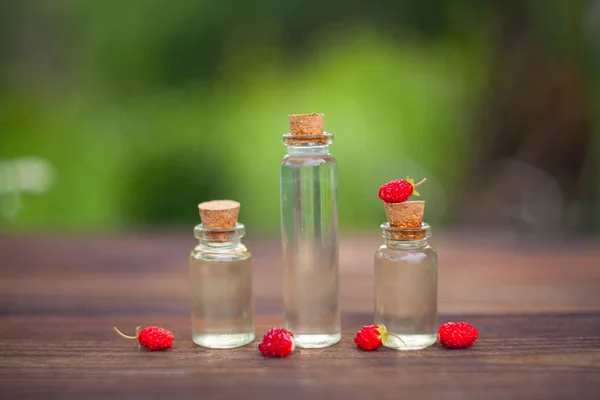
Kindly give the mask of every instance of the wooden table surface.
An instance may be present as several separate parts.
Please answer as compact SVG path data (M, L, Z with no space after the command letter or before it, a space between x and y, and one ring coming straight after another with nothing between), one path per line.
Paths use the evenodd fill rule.
M267 359L260 357L255 344L232 350L208 350L194 346L190 337L187 256L195 241L187 235L173 234L74 237L0 236L0 398L117 398L172 399L183 398L384 399L430 398L491 399L565 399L600 398L600 239L535 241L505 235L437 233L431 240L440 255L439 290L440 323L450 320L467 320L480 330L480 338L470 350L447 350L436 345L421 351L407 352L382 349L372 353L357 351L352 340L358 327L372 322L372 256L380 241L376 231L367 235L342 237L340 258L343 337L341 343L327 349L299 350L286 359ZM272 326L281 323L280 249L277 239L246 241L253 253L256 328L257 338ZM164 352L137 351L136 344L118 337L112 331L113 325L131 333L137 325L160 325L173 331L177 340L173 348Z

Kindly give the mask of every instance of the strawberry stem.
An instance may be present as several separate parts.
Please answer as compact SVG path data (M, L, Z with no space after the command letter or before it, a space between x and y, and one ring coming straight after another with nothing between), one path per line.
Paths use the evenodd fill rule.
M426 180L426 178L423 178L422 180L414 185L414 187L417 187L423 184Z
M136 339L138 339L138 351L140 351L142 346L141 345L140 341L139 340L140 329L141 327L139 326L137 327L136 328Z
M395 337L406 346L407 346L407 345L399 335L388 331L387 334Z
M122 332L115 327L113 327L114 331L118 334L124 338L129 339L133 339L133 340L137 339L137 336L131 336L123 334ZM137 331L136 332L137 334Z
M383 339L385 340L387 336L391 336L390 335L395 337L406 346L408 346L407 345L399 335L388 331L385 325L383 324L379 324L380 329L381 327L380 333Z

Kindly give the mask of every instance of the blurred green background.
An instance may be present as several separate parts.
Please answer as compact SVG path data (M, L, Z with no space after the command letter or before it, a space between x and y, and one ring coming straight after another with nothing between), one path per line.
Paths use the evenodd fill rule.
M510 228L539 233L600 230L597 130L600 112L599 2L582 0L493 1L389 0L380 2L269 0L246 1L158 0L6 0L0 3L0 227L4 232L107 231L182 226L190 229L198 221L197 202L228 197L242 202L240 220L256 233L277 234L279 225L279 161L286 152L280 136L288 130L287 114L325 112L325 128L336 135L331 150L338 160L340 224L345 231L376 228L385 218L376 190L387 181L408 175L429 180L419 191L427 202L426 221L438 226Z

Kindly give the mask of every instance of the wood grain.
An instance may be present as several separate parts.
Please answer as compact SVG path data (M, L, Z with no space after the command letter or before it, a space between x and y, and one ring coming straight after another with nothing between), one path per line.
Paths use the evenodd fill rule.
M372 255L380 239L368 236L344 237L341 246L341 275L344 335L341 343L328 349L299 350L287 359L263 359L257 352L255 343L236 350L208 350L194 346L190 339L189 306L187 302L187 255L194 241L178 235L67 238L27 237L0 237L0 398L7 398L274 398L280 396L287 399L326 398L354 399L389 398L533 399L597 398L600 391L600 247L595 240L569 243L525 242L504 237L498 240L442 234L434 241L440 255L440 321L466 319L480 329L480 340L471 349L452 351L436 346L417 352L381 350L371 353L358 351L351 340L357 328L372 321ZM279 246L276 240L247 241L254 255L257 336L281 321ZM131 332L139 324L159 324L175 332L176 346L165 352L138 351L134 343L119 338L111 331L112 325Z

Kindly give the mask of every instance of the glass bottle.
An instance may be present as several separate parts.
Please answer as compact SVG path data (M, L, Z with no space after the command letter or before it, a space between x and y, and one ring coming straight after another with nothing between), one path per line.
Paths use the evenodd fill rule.
M246 345L254 340L252 282L251 252L240 242L245 233L245 228L243 224L235 222L234 229L210 229L201 224L197 225L194 230L194 236L199 239L199 243L191 252L190 263L192 337L195 344L210 348L232 348Z
M385 243L376 251L374 268L375 276L375 325L384 324L389 331L399 335L402 341L390 334L390 340L383 346L401 350L415 350L425 348L435 343L437 339L437 253L426 241L431 235L431 230L428 224L422 222L421 229L401 229L393 228L386 222L380 226Z
M281 223L283 256L283 294L285 317L285 328L294 333L297 347L316 348L331 346L341 339L339 300L338 229L337 202L336 198L337 184L336 160L329 152L329 146L333 140L332 133L322 133L322 114L290 116L291 133L283 134L283 140L287 148L287 155L281 160L280 171ZM320 133L307 135L294 129L293 118L320 116Z

